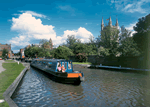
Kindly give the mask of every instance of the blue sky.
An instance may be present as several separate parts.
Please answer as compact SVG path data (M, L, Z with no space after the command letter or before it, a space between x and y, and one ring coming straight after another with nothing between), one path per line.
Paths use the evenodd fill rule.
M144 17L149 14L150 8L149 9L150 4L150 0L93 0L55 0L26 0L22 1L18 0L1 0L0 3L0 43L5 44L11 44L13 52L18 52L22 48L23 48L29 44L38 44L41 39L48 39L52 38L53 44L57 46L62 43L66 41L68 35L74 35L78 38L80 38L82 42L88 42L89 35L93 35L96 39L100 33L101 27L101 23L102 15L104 20L104 24L108 23L107 19L111 16L112 20L112 24L115 25L116 21L116 14L118 19L119 24L120 28L123 24L128 30L132 30L139 18Z

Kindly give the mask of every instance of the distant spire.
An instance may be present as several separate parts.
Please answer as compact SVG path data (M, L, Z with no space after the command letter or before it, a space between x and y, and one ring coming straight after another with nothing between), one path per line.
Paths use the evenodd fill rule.
M104 26L103 18L102 16L101 28L101 32L103 30Z
M110 15L109 22L109 26L112 26L112 22L111 17Z
M116 24L114 25L118 27L119 26L117 17L116 19Z

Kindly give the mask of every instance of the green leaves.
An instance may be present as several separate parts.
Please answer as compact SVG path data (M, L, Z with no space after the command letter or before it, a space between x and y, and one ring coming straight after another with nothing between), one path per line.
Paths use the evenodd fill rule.
M8 50L4 48L2 54L3 59L4 58L7 57L8 53ZM6 54L7 54L7 55L6 56Z
M119 40L118 42L119 34L119 30L117 28L113 28L109 26L106 26L101 33L100 41L99 42L100 46L102 46L99 50L101 51L99 51L101 55L106 56L111 55L116 56L117 54L117 49L119 45Z
M135 27L134 25L134 29L137 33L136 32L133 36L134 41L136 42L138 47L141 51L145 53L149 51L150 39L150 14L145 17L139 18L138 24L137 22Z
M139 53L138 48L136 44L133 39L134 38L130 36L131 32L131 31L126 30L123 25L121 28L120 43L122 44L120 45L119 50L121 54L121 56L139 56L140 55L140 51Z
M72 51L72 50L65 46L60 46L55 50L54 55L54 57L60 59L64 59L68 60L70 58L68 57L74 55Z

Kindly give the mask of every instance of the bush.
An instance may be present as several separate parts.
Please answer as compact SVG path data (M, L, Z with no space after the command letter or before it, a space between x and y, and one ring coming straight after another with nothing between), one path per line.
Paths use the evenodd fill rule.
M59 46L54 52L54 58L60 59L64 59L68 60L70 58L68 57L74 55L72 51L72 50L65 46Z
M77 61L80 62L87 62L88 59L86 54L84 53L80 53L76 55Z

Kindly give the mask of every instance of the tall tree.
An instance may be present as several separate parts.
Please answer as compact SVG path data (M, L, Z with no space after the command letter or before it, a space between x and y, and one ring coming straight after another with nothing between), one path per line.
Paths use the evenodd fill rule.
M110 56L111 55L116 56L118 53L117 48L118 50L119 43L119 39L118 41L119 37L119 30L117 28L113 28L109 26L107 26L102 30L101 35L100 45L105 48L108 49L109 49Z
M2 57L6 58L8 54L8 50L4 48L2 52Z
M66 41L67 42L67 46L71 49L73 48L74 43L76 43L76 39L77 40L74 35L69 36L68 34L67 38L68 37Z
M136 26L133 27L136 32L133 36L134 41L136 42L138 47L139 47L140 51L141 51L146 54L149 50L150 44L150 14L145 17L139 18L139 20L137 24L136 22Z
M55 50L54 54L54 57L60 59L69 59L69 56L74 55L72 51L72 50L65 46L60 46Z
M145 68L146 68L150 69L150 65L149 67L150 63L150 14L144 17L140 18L139 19L138 23L135 24L137 25L133 27L136 32L133 36L135 42L136 42L139 49L142 53L142 54L144 57L143 63L144 63Z
M140 51L139 53L137 45L134 41L132 36L131 38L131 34L132 32L124 28L126 27L122 26L121 27L120 42L119 50L121 54L121 56L139 56L140 55Z

